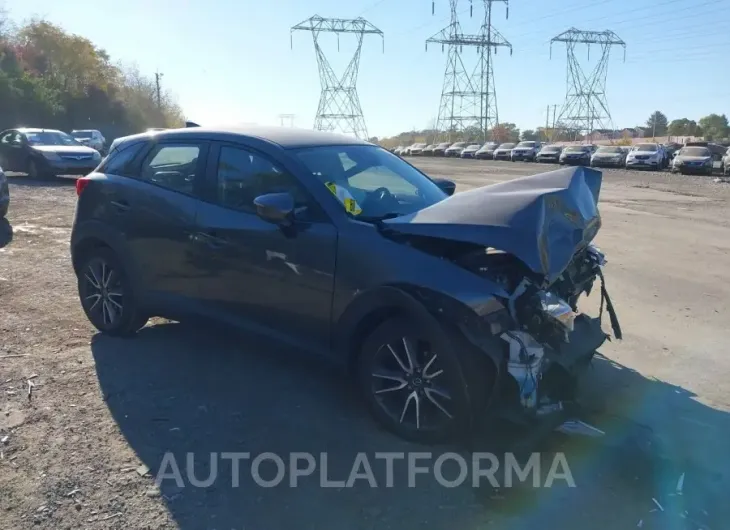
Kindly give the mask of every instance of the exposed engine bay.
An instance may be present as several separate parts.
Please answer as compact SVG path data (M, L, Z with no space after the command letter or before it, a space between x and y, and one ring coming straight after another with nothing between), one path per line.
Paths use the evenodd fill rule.
M508 352L506 361L507 371L518 384L521 407L534 411L550 400L540 392L540 382L551 366L562 361L574 361L560 358L563 351L569 349L571 339L575 340L576 322L581 325L587 317L579 313L578 302L582 294L590 295L597 281L601 282L601 314L598 319L598 328L600 332L600 318L605 304L615 337L621 339L621 330L610 299L603 283L602 267L606 264L605 256L596 246L590 244L578 251L568 266L554 282L550 283L531 271L518 259L506 253L485 249L471 251L453 259L459 265L499 284L510 296L502 301L509 310L514 328L501 334L501 338L508 344ZM591 358L595 348L590 347ZM604 340L609 336L601 332Z

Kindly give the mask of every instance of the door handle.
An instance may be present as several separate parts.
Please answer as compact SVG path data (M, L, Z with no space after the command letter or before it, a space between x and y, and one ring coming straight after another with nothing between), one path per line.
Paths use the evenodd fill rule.
M125 201L112 201L111 203L114 208L121 213L127 212L131 208L129 204Z
M190 239L195 242L204 244L213 249L219 249L229 245L229 240L217 236L213 233L199 232L195 232L190 235Z

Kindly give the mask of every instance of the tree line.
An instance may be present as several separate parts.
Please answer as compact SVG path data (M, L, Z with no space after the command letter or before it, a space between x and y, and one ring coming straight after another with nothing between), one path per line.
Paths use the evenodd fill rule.
M0 12L0 130L22 126L52 128L68 131L75 129L98 129L109 139L143 131L149 127L178 127L184 124L183 112L167 92L158 91L154 80L143 75L135 68L114 64L106 52L85 38L65 32L62 28L46 21L36 19L15 27L4 14Z
M730 135L730 128L726 114L711 114L696 121L685 118L674 119L670 122L665 114L659 111L654 111L643 126L645 137L686 136L702 137L709 141L726 141ZM521 131L514 123L502 123L487 131L487 141L494 141L498 143L524 141L572 141L581 138L571 131L557 127L553 129L541 127ZM468 127L461 131L454 130L444 133L431 129L404 132L389 138L371 138L370 140L388 147L394 147L398 145L409 145L416 142L435 143L446 137L450 141L483 142L484 135L478 127ZM617 140L622 137L615 130Z

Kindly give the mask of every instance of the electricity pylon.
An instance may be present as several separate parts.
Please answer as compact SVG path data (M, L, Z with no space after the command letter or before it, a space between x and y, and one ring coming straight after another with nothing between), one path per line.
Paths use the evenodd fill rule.
M312 32L321 85L321 95L313 129L325 131L339 131L364 139L368 138L367 131L356 87L360 58L364 36L368 34L380 35L384 42L383 32L361 17L354 19L344 19L326 18L316 15L290 28L292 33L298 30ZM319 42L319 37L322 32L336 33L339 51L339 36L342 32L355 34L357 45L355 52L342 76L338 78L331 67Z
M489 132L499 123L497 105L492 52L496 53L499 47L507 47L512 55L512 46L491 24L493 2L503 2L509 11L508 0L481 0L484 7L484 19L477 34L462 34L457 8L459 0L450 0L451 21L449 25L426 41L426 50L429 43L440 43L443 51L448 45L448 57L440 102L436 127L442 137L451 142L453 134L478 135L479 139L486 142ZM464 46L476 48L478 59L471 73L465 64L463 50ZM470 11L473 15L473 0L470 0Z
M626 43L612 31L582 31L575 28L570 29L551 39L550 48L551 56L553 42L565 42L567 51L566 98L557 120L561 127L574 134L576 139L580 136L587 139L596 129L614 130L614 126L607 102L606 93L607 70L611 47L617 45L622 46L624 50L624 61L626 54ZM590 60L590 44L598 44L601 55L597 64L586 77L575 52L577 44L586 44L588 48L588 60Z

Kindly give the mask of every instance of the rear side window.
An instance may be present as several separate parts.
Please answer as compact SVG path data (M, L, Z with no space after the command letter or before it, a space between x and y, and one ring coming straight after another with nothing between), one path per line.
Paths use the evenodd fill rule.
M190 195L194 195L194 184L201 147L195 144L158 144L147 156L142 164L138 178L168 189Z
M129 174L129 168L133 160L144 144L143 142L138 142L130 145L123 146L121 149L116 149L112 152L109 155L100 167L99 172L120 175L124 176Z

